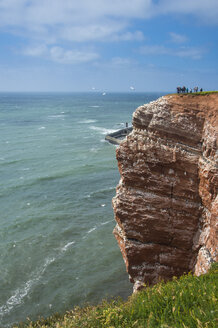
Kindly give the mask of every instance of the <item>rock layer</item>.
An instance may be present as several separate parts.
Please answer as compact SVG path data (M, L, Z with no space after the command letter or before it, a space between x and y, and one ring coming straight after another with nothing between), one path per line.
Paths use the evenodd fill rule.
M218 94L196 95L169 95L138 108L133 115L133 131L119 146L116 153L121 177L113 202L114 211L117 224L114 231L125 262L127 271L136 290L145 284L153 284L162 279L167 280L174 276L178 276L191 270L197 274L205 273L213 261L217 260L215 251L216 243L217 194L218 176L217 167L218 161L216 152L217 138L217 124Z

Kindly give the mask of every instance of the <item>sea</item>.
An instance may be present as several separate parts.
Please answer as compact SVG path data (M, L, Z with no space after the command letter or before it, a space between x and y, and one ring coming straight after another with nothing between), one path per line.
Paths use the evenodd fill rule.
M116 147L105 140L105 134L124 128L127 121L131 125L133 111L139 106L164 95L160 93L109 93L92 92L88 93L0 93L0 327L10 327L14 324L26 321L27 317L32 320L49 316L57 312L62 313L78 305L95 304L106 298L117 297L128 298L132 291L120 250L112 233L115 223L111 202L120 178L116 158Z

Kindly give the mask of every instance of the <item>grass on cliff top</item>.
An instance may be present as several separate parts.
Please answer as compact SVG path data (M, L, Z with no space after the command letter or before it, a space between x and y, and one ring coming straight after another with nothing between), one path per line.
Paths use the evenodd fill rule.
M189 93L191 92L187 93L178 93L180 94L176 93L173 93L173 95L180 95L178 96L187 95L194 96L205 95L218 93L218 91L203 91L201 92L195 92Z
M216 312L218 309L216 305L217 295L218 269L218 263L214 263L209 273L198 277L193 277L191 274L185 275L178 279L174 278L171 282L165 283L161 282L153 287L148 287L145 290L131 296L128 301L114 300L110 302L104 301L99 306L89 306L82 308L78 307L71 311L67 312L63 315L54 315L46 319L42 319L35 322L30 322L26 324L22 324L18 327L27 328L45 328L49 327L60 328L83 328L87 327L92 328L104 327L111 328L129 328L133 327L140 328L193 328L207 328L218 327L217 316Z

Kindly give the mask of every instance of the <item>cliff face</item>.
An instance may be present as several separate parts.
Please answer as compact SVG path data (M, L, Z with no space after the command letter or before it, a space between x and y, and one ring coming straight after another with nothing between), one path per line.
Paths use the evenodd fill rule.
M218 93L208 95L173 95L165 96L149 104L139 107L133 115L133 131L121 144L117 150L118 165L121 177L113 203L114 210L117 223L114 232L118 242L131 280L134 284L135 289L139 289L144 283L154 284L160 279L166 280L192 270L196 275L207 271L212 261L217 260L215 255L216 239L216 221L218 208L216 190L218 183L218 173L217 169L218 159L216 154L217 136L216 129L217 125Z

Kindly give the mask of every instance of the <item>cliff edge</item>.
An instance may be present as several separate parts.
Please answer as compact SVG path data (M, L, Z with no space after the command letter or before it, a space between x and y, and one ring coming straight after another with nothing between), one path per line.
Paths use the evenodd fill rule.
M174 276L179 276L191 270L198 275L207 272L212 262L217 261L216 252L216 222L218 211L218 199L217 195L218 175L217 133L218 121L217 117L218 105L218 94L192 95L169 95L137 108L133 115L133 132L118 146L116 154L121 178L113 202L114 213L117 223L114 232L123 256L130 279L134 284L134 290L140 289L144 284L154 284L161 279L167 280Z

